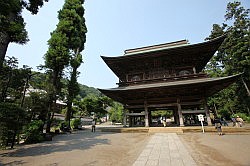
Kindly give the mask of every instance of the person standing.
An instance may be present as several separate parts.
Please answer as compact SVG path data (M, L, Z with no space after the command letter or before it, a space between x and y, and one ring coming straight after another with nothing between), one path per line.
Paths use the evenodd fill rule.
M233 124L233 127L237 126L236 125L236 120L233 116L231 119Z
M222 130L222 123L220 119L219 118L215 118L214 122L215 124L215 128L216 128L219 135L220 136L222 136L223 135Z
M237 115L236 121L238 125L236 126L242 127L243 123L243 119L238 116Z
M95 119L93 119L92 124L92 132L95 132L95 126L96 124Z
M228 122L227 124L225 117L222 117L221 120L224 126L228 126Z
M166 120L163 120L163 126L166 127Z

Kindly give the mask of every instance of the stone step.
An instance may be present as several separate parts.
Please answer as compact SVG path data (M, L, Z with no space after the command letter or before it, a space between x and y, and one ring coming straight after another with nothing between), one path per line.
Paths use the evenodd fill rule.
M150 127L149 129L149 133L183 133L183 132L182 128L178 127Z
M248 126L247 128L243 127L224 127L223 125L222 130L225 133L234 133L249 132L250 134L250 129ZM202 128L200 127L184 127L182 128L184 133L191 132L201 132L202 130ZM208 127L209 126L205 126L204 129L205 132L217 132L217 131L214 126Z
M139 128L121 128L111 127L109 128L101 128L100 130L103 132L110 132L125 133L148 133L149 128L137 127Z
M127 128L119 127L104 127L97 129L103 132L107 132L128 133L179 133L198 132L202 132L202 130L201 126L187 127L186 126L184 127L144 127L131 127ZM250 133L250 127L224 127L223 125L222 129L223 133ZM214 126L205 126L204 128L205 132L217 132L217 131Z

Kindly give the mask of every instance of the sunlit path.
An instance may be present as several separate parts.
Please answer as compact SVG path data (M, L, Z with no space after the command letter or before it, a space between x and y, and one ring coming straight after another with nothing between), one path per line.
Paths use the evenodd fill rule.
M157 133L152 136L152 137L142 152L133 165L134 166L167 166L165 165L172 166L196 166L195 162L180 140L176 133Z

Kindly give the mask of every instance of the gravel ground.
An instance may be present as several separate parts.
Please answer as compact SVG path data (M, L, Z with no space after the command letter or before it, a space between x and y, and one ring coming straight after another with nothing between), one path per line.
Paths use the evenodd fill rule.
M151 136L146 133L111 133L99 132L93 133L88 129L70 134L65 134L59 135L53 138L53 141L36 144L16 146L14 150L0 150L0 165L16 165L31 166L35 165L42 166L68 166L72 165L77 166L128 166L132 165L148 142ZM240 166L250 166L250 134L241 135L235 134L230 134L221 136L211 133L187 133L178 135L198 165L203 166L208 166L212 165L219 166L231 166L235 165Z
M118 165L123 166L127 166L132 165L135 160L142 150L144 146L147 142L149 137L147 134L129 133L109 133L99 132L91 133L90 130L86 130L75 133L59 135L53 138L53 141L36 144L20 146L15 148L14 150L4 150L0 151L0 165L15 165L32 166L36 165L41 166L71 166L69 165L78 166L116 166Z
M198 165L203 166L208 166L212 165L217 166L250 166L250 133L246 134L230 134L219 136L217 134L207 133L201 134L203 133L188 133L179 135L180 138L191 154L191 155Z

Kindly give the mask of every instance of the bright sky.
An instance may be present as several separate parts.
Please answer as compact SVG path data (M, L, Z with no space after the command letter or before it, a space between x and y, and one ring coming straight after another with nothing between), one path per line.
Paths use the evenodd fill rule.
M81 73L78 79L80 83L97 88L108 88L115 87L118 80L116 76L100 58L101 55L108 56L118 56L123 54L126 49L134 48L170 42L184 39L188 39L191 44L203 42L205 38L209 36L213 24L223 24L227 3L233 1L227 0L104 0L86 0L84 5L85 13L86 25L88 29L87 37L87 41L85 45L85 49L82 53L84 57L84 62L79 70ZM20 66L27 65L33 68L33 70L37 70L36 66L44 63L43 57L48 48L47 42L50 38L50 33L55 29L58 22L57 15L57 11L62 8L64 0L50 0L41 9L37 15L32 15L24 10L23 14L30 41L25 45L10 44L8 49L7 56L14 56L18 58ZM250 8L250 0L241 0L242 4L245 8Z

